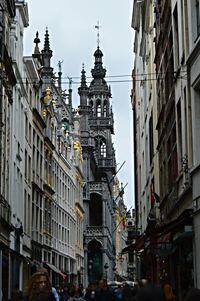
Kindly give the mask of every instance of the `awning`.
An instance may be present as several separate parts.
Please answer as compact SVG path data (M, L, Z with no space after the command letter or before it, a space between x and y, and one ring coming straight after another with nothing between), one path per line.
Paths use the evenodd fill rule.
M45 265L51 269L53 271L61 276L61 277L66 278L67 277L64 273L60 272L62 271L60 270L55 266L49 263L45 262Z
M151 241L150 245L150 249L153 254L158 255L162 257L166 257L174 253L177 248L177 246L176 245L172 243L171 235L170 231L169 233L163 235L158 238L155 239Z
M191 225L192 223L193 210L191 209L185 209L178 218L168 223L157 227L150 232L147 233L147 235L156 237L160 237L170 232L177 232L180 228L185 226L186 225Z

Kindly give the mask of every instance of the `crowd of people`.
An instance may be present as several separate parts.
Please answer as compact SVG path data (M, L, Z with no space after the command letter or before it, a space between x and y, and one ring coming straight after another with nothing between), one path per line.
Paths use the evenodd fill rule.
M46 270L42 270L34 273L31 278L27 291L22 293L17 286L12 294L10 301L156 301L179 301L179 299L174 292L171 285L167 282L164 286L160 286L151 283L145 279L139 281L135 281L133 287L128 284L120 285L116 287L110 287L105 279L99 280L101 281L91 283L85 290L81 284L78 288L74 285L70 284L58 289L52 286L48 274ZM184 301L200 301L200 289L191 288L185 296Z

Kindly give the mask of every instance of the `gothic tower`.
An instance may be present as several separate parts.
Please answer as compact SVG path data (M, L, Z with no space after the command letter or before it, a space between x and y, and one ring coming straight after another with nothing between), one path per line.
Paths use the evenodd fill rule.
M80 130L83 153L84 167L84 199L85 221L84 238L85 260L85 271L88 276L88 282L105 278L113 279L113 272L115 253L112 239L114 227L113 202L112 186L113 184L113 176L116 171L115 154L112 141L113 127L113 115L110 103L111 93L110 89L105 79L106 71L103 67L102 60L103 54L98 45L94 54L95 60L94 67L91 71L93 79L88 87L87 85L84 67L81 76L81 84L78 90L80 97L80 104L79 108L80 120Z

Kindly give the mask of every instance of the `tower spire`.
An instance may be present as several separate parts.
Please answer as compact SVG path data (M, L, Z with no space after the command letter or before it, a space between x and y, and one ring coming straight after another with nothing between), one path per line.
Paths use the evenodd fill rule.
M49 37L48 28L46 27L45 39L44 44L44 51L48 52L51 51L50 48Z
M85 73L86 73L84 69L84 64L82 65L81 78L81 88L87 88L86 80L86 76Z
M45 38L44 43L44 47L42 51L42 54L44 67L50 67L50 62L52 55L52 50L50 48L49 37L48 28L46 28Z
M78 92L80 96L80 106L87 106L87 102L88 88L86 80L86 73L84 69L84 63L82 66L81 77L81 81L79 89L78 87Z
M53 69L51 66L51 59L53 51L50 48L49 37L48 28L46 28L44 43L44 47L42 51L41 50L42 63L43 67L42 72L43 82L44 82L46 87L48 87L51 81L53 74Z

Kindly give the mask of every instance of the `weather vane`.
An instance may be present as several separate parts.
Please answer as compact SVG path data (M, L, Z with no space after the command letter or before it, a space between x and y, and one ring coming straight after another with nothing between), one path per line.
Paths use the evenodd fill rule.
M100 31L99 33L100 29L99 21L98 20L97 25L95 25L95 29L97 29L97 45L99 48L100 40Z

